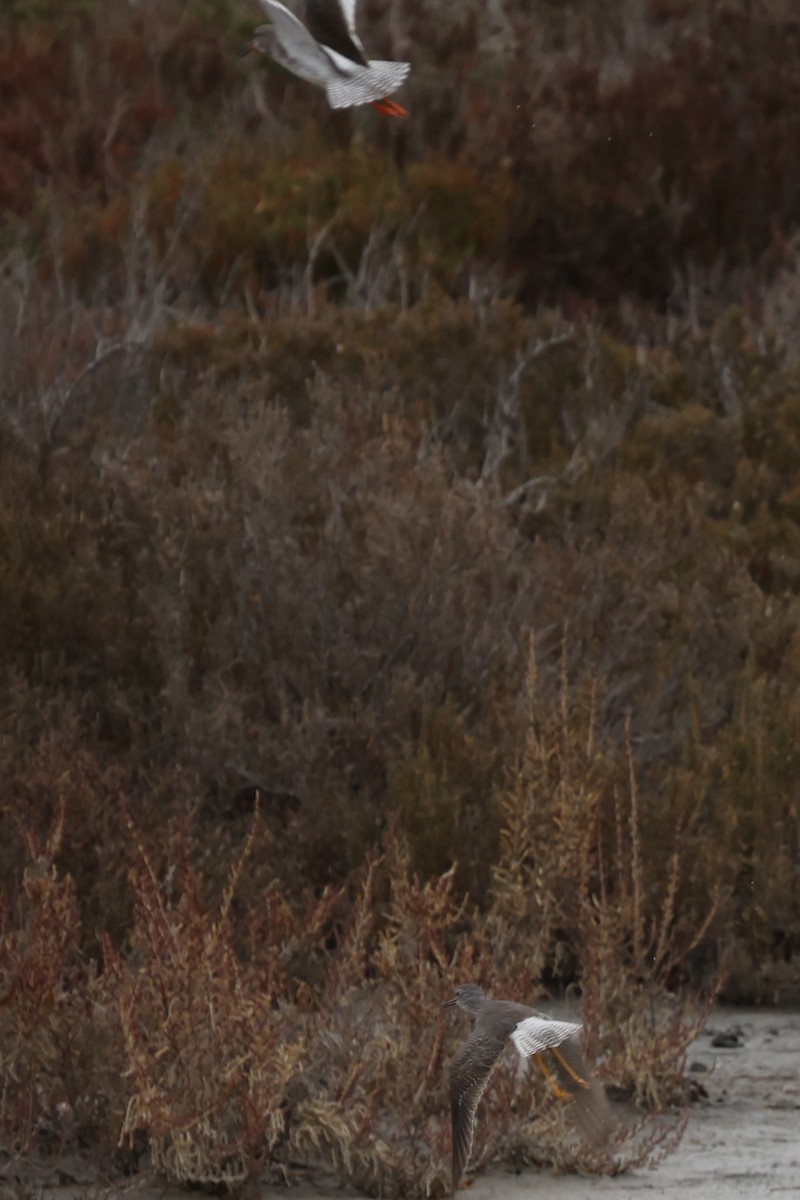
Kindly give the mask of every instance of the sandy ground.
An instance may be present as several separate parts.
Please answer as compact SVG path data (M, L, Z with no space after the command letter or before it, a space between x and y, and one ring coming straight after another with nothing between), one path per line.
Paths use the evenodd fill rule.
M569 1200L639 1196L672 1200L759 1200L800 1195L800 1010L719 1009L688 1053L687 1063L693 1077L704 1086L708 1097L692 1106L688 1127L680 1147L654 1170L642 1170L611 1178L588 1178L531 1171L518 1175L497 1171L486 1173L459 1194L467 1200ZM183 1200L191 1193L132 1180L103 1185L77 1173L70 1179L41 1175L25 1190L44 1200L104 1200L124 1196L126 1200ZM281 1196L282 1200L343 1200L347 1193L335 1188L304 1184L290 1192L261 1190L260 1200ZM726 1047L711 1044L719 1035L736 1044ZM7 1181L0 1194L14 1196Z

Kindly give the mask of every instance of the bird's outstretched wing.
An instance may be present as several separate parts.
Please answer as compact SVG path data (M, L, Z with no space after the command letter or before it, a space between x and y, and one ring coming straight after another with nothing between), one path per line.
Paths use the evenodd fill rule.
M311 34L320 43L363 67L367 62L363 46L355 31L355 8L356 0L306 0L306 17Z
M272 52L276 60L300 77L312 82L324 85L331 74L331 61L302 22L279 0L259 0L271 22L278 49L273 45Z
M456 1056L451 1066L450 1085L452 1128L452 1187L455 1192L469 1159L473 1141L476 1110L506 1039L487 1036L474 1030L471 1037Z

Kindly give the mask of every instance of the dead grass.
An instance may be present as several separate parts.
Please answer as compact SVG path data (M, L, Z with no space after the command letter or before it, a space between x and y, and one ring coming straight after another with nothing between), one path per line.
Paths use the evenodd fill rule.
M257 809L218 904L207 907L202 880L186 861L173 861L159 878L139 831L124 806L119 817L129 839L134 907L132 928L124 956L104 938L102 969L79 971L77 912L70 880L61 881L52 861L64 836L63 809L44 846L27 839L34 862L25 872L24 889L30 907L7 926L3 941L5 995L3 1129L19 1154L82 1144L147 1146L151 1165L176 1182L236 1186L266 1173L289 1182L297 1165L333 1173L370 1194L442 1196L449 1192L448 1062L465 1033L460 1022L446 1022L439 1005L458 979L489 974L498 990L530 985L520 967L526 949L547 943L541 934L517 938L513 955L500 935L502 903L488 922L456 899L454 870L421 884L411 876L409 857L400 840L389 841L386 857L370 861L349 904L342 892L328 891L302 909L288 904L269 886L256 906L234 915L261 819ZM526 1097L504 1066L490 1090L476 1146L476 1167L499 1153L523 1161L606 1170L626 1162L605 1157L575 1146L558 1105L535 1087ZM627 1025L601 1028L620 993L587 976L595 1000L587 1006L594 1049L604 1044L616 1080L644 1070L628 1057ZM683 1016L659 1042L660 1057L648 1060L648 1078L669 1085L679 1060L692 1000L686 993L677 1007ZM628 1163L650 1161L664 1137L660 1129L645 1139L637 1128ZM509 1108L518 1132L507 1132Z

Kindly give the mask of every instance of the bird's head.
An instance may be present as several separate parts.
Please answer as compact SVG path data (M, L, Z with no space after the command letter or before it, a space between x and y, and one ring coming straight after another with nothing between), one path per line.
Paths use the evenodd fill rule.
M478 985L474 983L466 983L458 986L453 997L447 1001L443 1002L442 1007L457 1005L464 1010L474 1015L478 1012L486 997L484 990Z
M271 55L275 37L275 31L271 25L265 24L256 28L251 38L239 52L239 57L243 57L252 53L262 53L267 55Z

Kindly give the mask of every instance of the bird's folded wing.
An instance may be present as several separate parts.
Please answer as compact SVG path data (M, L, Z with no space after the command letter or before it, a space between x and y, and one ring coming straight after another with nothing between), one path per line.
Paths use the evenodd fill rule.
M511 1038L521 1057L528 1057L550 1048L559 1046L570 1039L577 1039L583 1029L580 1024L545 1019L533 1016L522 1020L511 1033Z
M365 68L356 68L346 75L330 80L327 86L328 99L332 108L345 108L368 103L385 98L395 92L402 84L410 71L410 63L374 60Z

